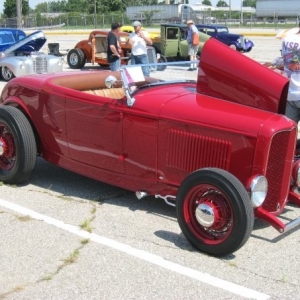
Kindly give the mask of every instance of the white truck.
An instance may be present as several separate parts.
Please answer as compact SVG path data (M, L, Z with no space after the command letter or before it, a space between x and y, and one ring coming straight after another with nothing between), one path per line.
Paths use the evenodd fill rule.
M196 7L191 5L185 4L170 4L168 5L152 5L134 6L130 6L126 8L126 15L131 21L138 20L147 25L151 25L151 22L156 21L164 22L179 23L183 23L189 19L193 19L196 15Z

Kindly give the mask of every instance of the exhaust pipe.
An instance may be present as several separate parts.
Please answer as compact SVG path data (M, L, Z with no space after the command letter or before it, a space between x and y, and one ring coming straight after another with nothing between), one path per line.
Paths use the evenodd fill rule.
M145 197L148 196L147 192L143 191L138 191L135 193L137 198L140 200Z

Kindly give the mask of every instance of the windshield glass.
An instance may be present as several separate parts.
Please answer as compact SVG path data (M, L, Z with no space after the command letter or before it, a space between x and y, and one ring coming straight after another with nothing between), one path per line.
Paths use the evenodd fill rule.
M10 44L15 42L15 40L13 36L10 32L0 32L0 44Z
M144 84L149 84L162 82L166 83L170 82L187 81L196 80L199 61L185 61L181 62L171 62L152 64L128 65L121 67L121 74L122 80L125 85L132 86L140 86ZM147 68L149 73L149 76L147 76Z
M220 27L222 28L217 28L217 31L220 33L228 33L228 31L229 33L228 28L224 27Z
M157 63L134 65L129 64L121 67L120 71L121 77L121 83L118 83L117 79L110 76L109 77L106 82L107 86L112 88L118 86L122 84L126 94L127 99L129 99L129 106L134 104L130 102L135 94L147 87L151 86L169 84L181 82L196 82L198 73L198 69L199 61L183 61L181 62L173 62Z

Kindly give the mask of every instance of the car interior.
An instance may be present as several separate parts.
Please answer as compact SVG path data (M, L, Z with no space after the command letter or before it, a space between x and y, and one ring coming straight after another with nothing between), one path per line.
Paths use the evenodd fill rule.
M95 52L95 57L97 58L106 59L107 57L107 37L105 36L98 36L96 35L93 40Z
M113 99L121 99L125 96L125 92L123 87L121 79L120 72L105 71L101 72L81 72L79 75L78 73L66 76L57 76L50 79L47 83L51 89L58 91L64 89L59 92L66 94L70 94L81 92L92 95L105 97ZM107 88L105 84L105 80L110 75L114 76L117 80L113 88ZM142 86L147 84L159 82L156 78L146 77L145 81L137 83L136 86ZM69 88L69 92L65 91Z

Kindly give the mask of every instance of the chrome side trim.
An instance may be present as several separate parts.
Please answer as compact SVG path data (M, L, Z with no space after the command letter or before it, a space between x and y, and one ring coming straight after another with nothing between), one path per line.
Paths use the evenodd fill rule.
M175 201L176 197L171 195L162 196L162 195L157 194L156 193L155 198L160 198L164 200L166 204L167 204L174 207L176 206L175 203L169 201L168 198L169 198Z

